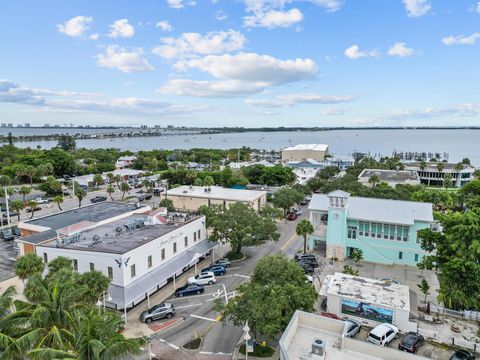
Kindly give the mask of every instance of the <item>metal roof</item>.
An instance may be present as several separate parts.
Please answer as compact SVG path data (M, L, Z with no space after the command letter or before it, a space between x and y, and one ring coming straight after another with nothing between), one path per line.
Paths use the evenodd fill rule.
M217 244L206 239L186 250L139 278L124 287L111 284L108 291L112 299L111 304L116 304L118 309L123 309L125 305L130 306L132 302L153 289L158 285L163 283L174 274L180 271L185 267L194 264L200 256L202 256L213 248Z
M304 150L317 151L327 151L328 147L328 145L326 144L299 144L297 145L292 147L288 147L283 150L285 150L290 151L288 150L306 151Z
M261 197L266 195L266 191L250 190L236 189L213 186L209 187L211 191L206 191L206 188L202 186L188 186L187 185L167 190L167 196L195 197L198 198L213 199L217 199L229 201L238 201L242 202L249 201L254 201Z
M396 170L364 169L357 178L360 179L369 179L373 175L377 175L380 181L387 181L385 182L392 181L398 182L409 181L419 181L419 177L417 172L412 170Z
M358 220L408 225L413 225L415 221L429 222L433 222L433 207L431 203L371 198L359 197L349 197L346 204L347 218ZM323 211L327 212L329 207L329 199L327 195L323 194L314 194L309 206L309 210Z

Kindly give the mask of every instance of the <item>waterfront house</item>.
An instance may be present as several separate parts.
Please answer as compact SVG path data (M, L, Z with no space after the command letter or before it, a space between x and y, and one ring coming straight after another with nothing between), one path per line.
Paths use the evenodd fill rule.
M421 248L417 235L418 230L430 227L433 222L433 212L431 203L370 198L350 196L347 192L337 190L327 194L315 194L309 204L310 218L315 230L309 238L309 249L324 243L326 247L326 255L328 259L334 259L343 260L351 255L354 249L362 249L364 261L386 264L414 265L421 260L425 253Z

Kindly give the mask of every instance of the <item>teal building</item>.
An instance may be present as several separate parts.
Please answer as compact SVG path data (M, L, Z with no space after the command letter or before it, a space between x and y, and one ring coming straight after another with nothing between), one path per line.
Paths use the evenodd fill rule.
M362 249L364 261L386 264L416 265L426 253L421 249L417 234L418 230L430 227L433 222L433 208L431 203L358 197L354 197L343 191L337 190L327 194L317 194L313 196L309 206L310 218L315 230L309 238L308 247L311 249L323 242L326 246L326 258L342 260L351 255L353 249Z

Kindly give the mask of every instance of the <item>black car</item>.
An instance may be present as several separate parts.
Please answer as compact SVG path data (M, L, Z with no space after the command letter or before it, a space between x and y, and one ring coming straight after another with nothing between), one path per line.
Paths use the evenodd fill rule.
M298 265L303 268L303 269L306 274L311 273L313 273L315 271L315 267L313 265L300 262L299 261Z
M90 199L91 203L96 203L108 200L106 196L95 196L94 198Z
M35 213L36 212L42 210L42 208L38 206L34 208ZM32 212L32 207L31 209L30 207L26 209L27 214L28 213Z
M150 200L152 198L152 194L147 193L143 196L145 196L145 200Z
M299 253L295 254L294 258L297 262L298 261L305 258L311 258L316 259L315 255L306 253Z
M318 263L316 259L317 258L303 258L299 260L298 259L297 263L302 263L312 265L314 267L318 267Z
M176 289L175 294L176 297L180 297L197 294L200 294L204 292L204 286L194 283L192 283Z
M10 217L14 217L18 215L19 214L15 211L13 211L9 213ZM7 213L3 213L2 216L3 218L7 218Z
M408 352L412 353L416 353L418 350L423 344L425 340L423 336L417 333L413 332L408 332L403 338L399 344L398 347L399 350Z
M457 350L450 358L450 360L475 360L475 356L471 353L465 350Z
M169 303L161 303L163 304L156 305L149 309L142 312L140 316L140 321L148 324L155 320L166 318L169 319L175 315L175 308L173 304Z

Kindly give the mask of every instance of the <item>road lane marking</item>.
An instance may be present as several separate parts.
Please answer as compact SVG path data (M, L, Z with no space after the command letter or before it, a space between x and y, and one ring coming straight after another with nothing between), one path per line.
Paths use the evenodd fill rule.
M233 276L241 277L250 279L252 277L250 276L238 274L233 274Z
M219 322L222 318L223 316L223 312L221 313L215 318L215 322Z
M197 303L199 304L195 304L180 306L176 306L175 309L182 309L191 307L200 306L204 304L202 303Z
M290 243L292 241L298 236L295 232L286 243L281 247L281 251L283 251Z
M168 345L176 350L179 350L179 347L163 339L159 339L159 341Z
M189 316L193 317L208 321L215 322L217 321L214 319L209 318L200 316L198 315L192 314Z

